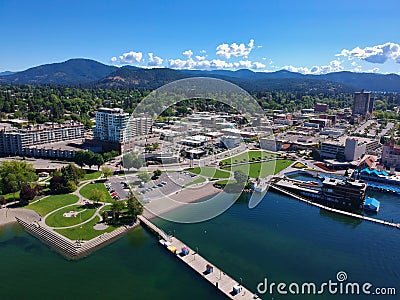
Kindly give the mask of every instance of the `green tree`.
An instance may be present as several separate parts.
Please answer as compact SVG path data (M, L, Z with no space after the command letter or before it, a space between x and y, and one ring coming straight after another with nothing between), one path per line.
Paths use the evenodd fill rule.
M128 198L127 201L127 207L129 215L131 215L135 220L137 216L142 214L143 212L143 207L141 203L136 199L132 193L131 193Z
M106 179L108 179L108 177L113 175L113 173L111 169L107 167L104 167L100 170L102 170L102 172Z
M146 172L142 172L138 174L138 177L141 181L146 182L150 181L150 179L151 179L149 174Z
M94 166L95 164L98 168L99 171L101 166L102 165L104 164L104 160L102 155L97 153L93 155L92 160Z
M242 171L240 170L236 170L238 171L234 171L234 177L237 183L239 184L243 184L247 182L248 180L248 176Z
M106 196L104 192L99 189L93 189L91 192L89 199L95 203L97 204L99 202L105 202Z
M82 168L85 164L86 160L86 151L78 151L75 153L75 157L74 159L76 164Z
M113 215L113 219L115 223L117 219L117 217L121 211L125 208L125 206L124 202L120 201L114 201L111 207L111 211Z
M37 181L38 177L33 166L29 164L24 161L4 161L0 166L0 189L3 194L9 193L13 193L14 198L15 200L15 193L20 190L22 186L26 186L33 182Z
M160 175L161 177L162 171L160 169L156 169L158 170L153 171L153 175L158 178Z

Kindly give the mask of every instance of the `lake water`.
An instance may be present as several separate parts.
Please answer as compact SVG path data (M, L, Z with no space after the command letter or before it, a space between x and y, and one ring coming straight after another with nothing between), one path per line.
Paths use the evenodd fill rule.
M339 271L347 272L348 282L370 282L376 287L396 287L400 293L400 230L326 212L285 196L269 192L261 203L255 209L248 209L246 199L241 199L222 215L206 222L191 224L180 224L158 219L154 221L168 232L172 232L192 248L198 247L199 253L238 280L242 279L247 288L255 292L258 283L267 278L269 282L298 282L311 282L320 283L335 279ZM79 299L84 298L107 299L121 298L136 299L225 299L214 288L164 250L158 246L155 238L141 228L137 228L116 242L79 261L68 261L15 225L0 228L0 238L1 270L0 275L1 299ZM400 197L391 194L373 193L380 202L382 211L377 216L400 222ZM371 299L365 296L324 295L320 296L285 296L275 293L262 295L262 299ZM379 299L398 299L398 296L373 296Z

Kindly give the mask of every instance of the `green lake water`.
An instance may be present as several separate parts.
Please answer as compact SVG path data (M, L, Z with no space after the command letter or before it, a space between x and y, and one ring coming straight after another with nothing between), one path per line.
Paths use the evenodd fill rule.
M193 248L198 247L199 253L237 280L242 279L245 286L255 292L258 283L266 278L271 282L312 282L319 283L335 279L338 271L345 271L352 282L369 282L378 287L395 287L400 294L400 230L329 213L290 198L274 193L269 193L255 209L248 209L246 199L239 201L223 214L209 221L193 224L179 224L159 219L154 220L157 224L178 237ZM155 238L142 228L137 228L121 239L79 261L68 261L45 245L25 232L17 224L0 228L0 277L1 299L211 299L224 299L212 286L158 245ZM400 222L400 197L382 193L370 194L381 200L381 210L378 217ZM281 295L275 294L259 295L263 299L399 299L399 296L353 296L335 295L305 296ZM176 214L185 213L177 210Z

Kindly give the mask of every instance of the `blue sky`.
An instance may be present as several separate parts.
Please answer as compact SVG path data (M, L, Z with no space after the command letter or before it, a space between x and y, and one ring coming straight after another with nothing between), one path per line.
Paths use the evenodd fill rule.
M304 73L322 73L345 70L400 73L400 3L396 0L364 1L311 1L268 0L260 1L134 1L115 0L111 1L20 1L0 0L0 71L10 70L15 71L46 63L59 62L78 57L90 58L106 64L122 65L129 64L147 67L151 66L200 69L233 69L248 68L258 71L273 71L283 68Z

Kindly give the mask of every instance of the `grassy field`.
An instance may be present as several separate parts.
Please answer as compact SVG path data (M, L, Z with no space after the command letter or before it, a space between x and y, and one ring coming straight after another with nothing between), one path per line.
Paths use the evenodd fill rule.
M281 159L281 160L254 163L250 164L233 166L232 168L226 168L232 171L240 170L244 173L249 175L249 177L254 178L259 178L257 177L264 178L268 176L268 175L272 175L277 173L291 165L295 161L291 160L285 160Z
M185 187L189 187L189 186L205 182L207 180L203 177L200 177L195 180L183 186Z
M90 199L92 191L95 189L98 189L104 193L106 197L104 202L108 202L112 203L116 200L113 200L105 186L104 183L100 182L96 182L98 183L89 183L84 186L80 189L80 194L84 197L88 199Z
M116 227L110 226L107 229L103 230L96 230L92 227L101 220L100 219L99 217L95 217L94 219L87 223L83 224L81 229L81 226L77 226L72 228L64 229L60 229L54 230L57 232L72 240L79 240L77 239L85 240L89 240L94 238L105 232L110 232L116 229Z
M98 179L101 175L101 171L86 170L86 174L82 180L91 180Z
M93 216L96 210L95 208L86 209L84 206L80 205L76 205L72 206L69 206L49 215L46 219L46 223L48 226L55 227L63 227L76 225L89 219ZM63 214L70 211L74 211L81 212L78 216L74 217L64 217Z
M12 193L1 195L0 196L4 197L7 203L9 202L18 201L19 201L19 194L20 192L19 191L15 193L15 201L14 198L14 194Z
M44 216L50 212L56 209L67 205L72 204L77 202L79 198L75 195L67 194L64 194L60 195L55 195L47 197L33 204L26 207L27 208L33 210L37 212L42 216Z
M230 172L209 167L201 167L203 168L197 167L197 168L189 169L186 170L189 171L189 172L207 177L214 179L217 178L229 178L231 174L230 173Z
M259 160L263 160L271 158L277 157L277 154L262 150L250 150L229 158L223 159L220 164L232 164L244 162L250 162Z

